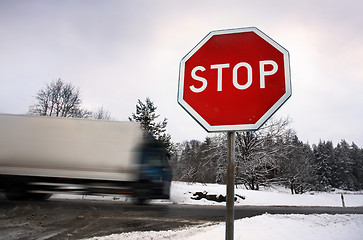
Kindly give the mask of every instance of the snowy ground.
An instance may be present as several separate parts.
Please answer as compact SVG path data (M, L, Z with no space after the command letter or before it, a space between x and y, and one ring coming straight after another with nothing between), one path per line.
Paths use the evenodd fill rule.
M346 207L350 207L363 206L363 191L359 192L340 191L338 190L330 193L318 192L311 192L303 194L293 195L290 193L289 189L274 186L276 187L265 188L258 191L247 190L240 188L235 189L235 194L236 194L245 198L244 200L237 196L236 206L250 205L257 206L319 206L340 207L342 206L341 193L343 193L344 202ZM225 203L218 203L204 199L196 201L191 198L195 192L208 192L208 194L226 195L226 189L225 185L213 184L209 184L205 185L197 183L195 184L189 184L182 182L172 182L171 200L175 203L180 204L209 205L225 205Z
M363 191L359 192L353 192L337 190L331 193L319 192L312 192L296 195L292 195L288 189L281 187L275 186L268 188L264 188L258 191L247 190L240 188L235 189L235 194L244 197L245 199L238 197L235 203L236 206L242 206L246 205L255 206L315 206L338 207L342 207L341 193L343 193L344 201L346 207L356 207L363 206ZM205 199L199 200L193 200L192 198L194 193L199 192L206 192L209 194L226 195L226 186L217 184L202 184L198 183L190 184L183 182L172 182L170 201L156 200L151 202L151 204L180 204L203 205L225 205L225 203L218 203L213 201L209 201ZM77 199L81 198L85 199L113 201L130 201L127 197L99 196L87 196L59 194L52 196L53 199Z
M263 240L267 239L270 240L327 240L361 240L363 235L363 215L329 215L325 214L319 215L273 215L265 214L263 215L235 221L234 227L235 227L234 239ZM163 239L184 240L220 240L225 238L225 223L220 224L207 226L208 225L183 229L175 231L145 232L135 232L111 235L106 237L96 237L91 240L159 240Z
M276 215L264 214L264 215L238 220L234 223L235 231L234 239L263 240L261 239L278 240L290 239L299 240L313 240L311 239L328 240L359 240L363 239L363 215L346 214L334 215L323 214L305 215L298 214L282 215ZM363 192L356 192L336 191L332 193L308 193L300 195L291 195L288 190L280 187L275 187L257 191L253 191L241 189L236 189L235 193L246 199L238 198L236 204L237 205L276 206L331 206L342 207L341 193L343 193L345 205L347 207L363 206ZM209 240L224 239L225 235L225 223L216 224L210 223L202 226L181 229L172 231L148 232L134 232L108 236L91 238L94 240L123 240L127 239L140 240L159 240L163 239L184 240ZM220 194L225 195L225 186L216 184L189 184L181 182L172 182L171 204L225 205L225 203L218 203L206 200L207 199L197 200L190 199L195 192L208 192L208 194ZM155 202L158 204L168 202ZM118 201L125 199L116 199Z

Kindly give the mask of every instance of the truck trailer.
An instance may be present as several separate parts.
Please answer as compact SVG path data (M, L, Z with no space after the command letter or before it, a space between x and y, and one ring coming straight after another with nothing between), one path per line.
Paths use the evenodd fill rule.
M53 193L70 193L86 195L108 195L130 195L141 204L150 199L168 199L170 195L171 169L169 162L169 154L162 144L154 139L151 135L143 132L139 124L132 122L126 122L37 116L0 114L0 190L4 192L7 198L11 200L48 199Z

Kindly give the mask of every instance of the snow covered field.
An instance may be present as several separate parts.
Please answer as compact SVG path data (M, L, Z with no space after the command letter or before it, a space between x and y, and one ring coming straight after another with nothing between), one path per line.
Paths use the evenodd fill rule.
M346 207L350 207L363 206L363 191L359 192L337 191L332 193L316 192L294 195L291 194L289 189L274 186L274 187L261 189L260 191L256 191L241 189L235 189L235 194L242 196L246 199L244 200L237 196L236 206L250 205L257 206L319 206L340 207L342 206L341 193L343 193L344 201ZM181 204L208 205L225 205L225 203L219 203L206 200L207 199L195 200L191 199L191 198L195 192L208 192L208 194L226 195L226 189L225 185L211 184L204 185L199 183L194 184L190 184L182 182L172 182L171 199L174 203Z
M263 240L261 239L278 240L292 239L297 240L311 240L315 239L324 240L359 240L363 239L363 215L346 214L334 215L323 214L305 215L298 214L282 215L275 215L266 214L234 221L235 232L234 239ZM333 206L338 207L342 206L342 202L340 192L344 193L344 199L346 207L363 206L363 193L341 191L337 191L333 193L308 193L300 195L293 195L286 189L279 187L274 187L257 191L253 191L241 189L236 189L235 193L245 198L245 200L238 197L236 205L277 206ZM197 227L193 227L170 231L150 232L136 232L126 233L102 237L95 237L90 239L95 240L124 240L128 239L139 240L159 240L163 239L184 240L216 240L224 239L225 235L225 223L216 224L210 223ZM197 200L190 199L195 192L208 192L208 194L220 194L225 195L225 186L216 184L189 184L181 182L173 182L172 186L171 201L176 204L226 205L223 203L218 203L206 200L207 199Z

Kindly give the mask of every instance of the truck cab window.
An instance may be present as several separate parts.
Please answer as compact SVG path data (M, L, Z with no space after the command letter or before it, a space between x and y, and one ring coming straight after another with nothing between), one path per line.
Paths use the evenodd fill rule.
M158 167L163 167L167 165L168 164L167 162L166 155L162 153L158 152L147 152L145 155L145 160L144 158L145 164L146 164Z

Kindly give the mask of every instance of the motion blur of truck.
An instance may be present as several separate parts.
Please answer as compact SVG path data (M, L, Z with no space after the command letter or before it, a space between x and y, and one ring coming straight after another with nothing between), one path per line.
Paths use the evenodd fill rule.
M79 119L0 114L0 190L4 192L6 197L11 200L45 200L55 193L71 193L85 195L130 195L136 202L143 203L151 199L168 199L170 195L171 169L169 162L169 154L162 144L155 140L151 135L145 134L137 123L83 119Z

